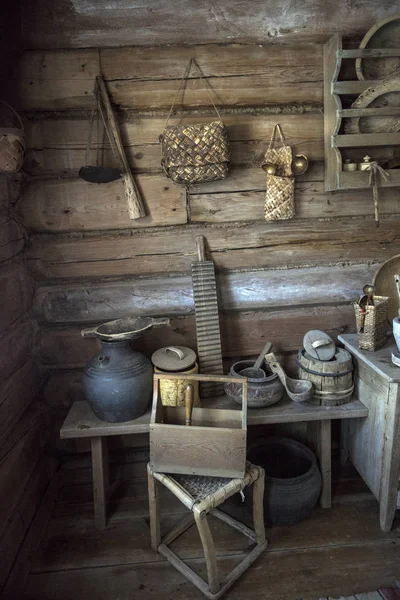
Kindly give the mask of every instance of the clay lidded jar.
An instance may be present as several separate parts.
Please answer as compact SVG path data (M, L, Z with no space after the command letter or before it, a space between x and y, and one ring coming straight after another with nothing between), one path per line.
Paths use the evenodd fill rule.
M151 361L144 355L131 347L129 340L117 341L107 341L101 340L102 350L91 358L84 369L83 380L83 387L86 398L96 416L102 420L110 422L123 422L133 420L145 413L151 404L153 370Z

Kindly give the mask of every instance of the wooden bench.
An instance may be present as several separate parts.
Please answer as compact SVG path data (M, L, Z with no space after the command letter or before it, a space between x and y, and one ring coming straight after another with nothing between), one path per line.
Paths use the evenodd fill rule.
M95 521L98 527L105 528L107 521L107 514L106 505L109 486L107 438L110 436L143 433L149 433L150 410L136 420L123 423L109 423L102 421L95 416L87 402L80 401L73 404L59 434L64 439L89 438L91 443ZM304 403L296 403L285 397L278 404L265 408L248 410L248 426L255 425L307 422L318 422L318 453L323 482L320 502L322 507L327 508L331 507L331 421L335 419L353 419L368 417L368 410L359 400L355 399L344 405L333 407L322 407ZM239 409L226 396L220 398L203 401L201 406L211 406L215 408Z

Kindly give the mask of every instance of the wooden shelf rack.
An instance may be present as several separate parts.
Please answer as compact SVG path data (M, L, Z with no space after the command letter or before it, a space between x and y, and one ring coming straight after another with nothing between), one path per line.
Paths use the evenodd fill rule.
M325 190L328 191L369 188L369 171L343 171L343 165L341 148L357 148L388 147L400 146L400 132L394 133L372 133L339 134L343 119L351 117L384 116L395 116L400 115L400 107L367 108L349 109L343 108L341 95L358 95L371 86L377 84L380 80L338 81L343 59L395 57L400 56L400 48L386 49L354 49L346 50L342 48L342 35L336 34L325 44L324 51L324 134L325 156ZM380 180L380 185L384 187L400 186L400 169L388 169L389 177L387 181Z

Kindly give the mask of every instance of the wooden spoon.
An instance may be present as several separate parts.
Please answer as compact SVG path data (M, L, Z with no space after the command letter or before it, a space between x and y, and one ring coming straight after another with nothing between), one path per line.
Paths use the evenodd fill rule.
M285 388L288 395L294 402L304 402L310 400L314 395L314 391L312 381L293 379L286 375L286 373L276 359L275 354L271 353L265 356L265 359L272 371L277 374L281 382Z

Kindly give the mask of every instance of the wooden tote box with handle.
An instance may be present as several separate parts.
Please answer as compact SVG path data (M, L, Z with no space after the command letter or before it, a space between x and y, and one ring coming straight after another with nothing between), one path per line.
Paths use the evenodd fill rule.
M165 473L174 473L235 478L244 478L246 463L247 417L247 378L241 379L229 376L168 374L154 374L154 388L153 403L150 424L150 464L153 471ZM242 385L243 393L242 408L229 410L214 408L193 407L191 426L185 425L185 407L162 406L159 381L175 379L186 380L188 384L194 382L215 381L223 383L233 382Z

